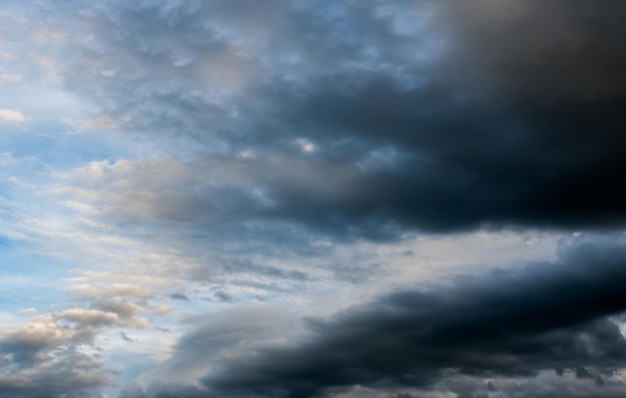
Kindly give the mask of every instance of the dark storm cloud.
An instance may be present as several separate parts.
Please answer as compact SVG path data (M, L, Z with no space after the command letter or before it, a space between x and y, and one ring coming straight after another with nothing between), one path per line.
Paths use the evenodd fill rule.
M492 75L494 80L512 90L554 101L593 103L599 101L623 100L626 89L626 79L621 72L626 64L623 41L626 31L622 21L626 11L626 6L622 3L603 0L592 2L581 0L566 1L558 0L543 1L533 0L479 0L471 3L460 1L450 1L455 29L463 34L469 47L464 56L487 67L484 72Z
M534 263L516 270L500 271L484 276L462 278L449 285L426 289L397 291L374 301L343 312L328 320L308 319L310 334L299 342L286 347L256 350L252 353L219 358L218 367L201 380L208 390L197 392L203 396L307 397L333 395L357 385L375 388L399 386L427 388L437 383L463 375L474 377L532 377L545 369L574 375L575 379L590 379L602 393L603 379L610 379L626 362L626 342L617 325L609 317L626 310L626 294L623 287L626 282L626 247L608 239L586 239L561 248L559 262ZM224 346L217 337L232 345L240 338L230 333L215 333L217 325L201 328L181 340L170 362L186 363L200 360L198 350L217 350Z
M216 211L227 222L240 219L294 223L337 236L394 237L407 228L430 232L465 230L481 227L526 226L556 228L620 228L626 220L620 176L626 171L623 110L626 90L623 17L626 7L619 2L495 0L433 2L424 0L389 2L295 2L285 1L257 2L105 3L94 9L77 1L83 20L94 34L66 76L67 86L91 100L120 128L138 131L150 140L167 144L170 151L183 150L199 176L210 167L228 175L236 170L235 179L218 186L213 179L192 178L173 200L155 202L154 217L175 221Z
M551 1L546 4L533 1L513 0L501 2L488 0L475 2L447 2L451 41L448 54L429 75L429 82L411 91L383 74L372 75L352 91L340 91L340 76L333 76L317 85L304 100L285 94L282 117L314 134L311 139L334 148L326 154L334 159L349 159L357 151L376 153L377 147L396 150L396 161L391 155L391 167L365 169L350 179L357 188L327 201L291 185L276 188L285 206L279 210L296 217L298 207L309 209L300 219L321 227L371 230L387 221L432 231L474 228L484 225L516 225L575 228L607 228L623 226L624 217L619 175L624 173L625 145L621 132L626 126L622 112L626 91L626 80L621 72L626 65L625 29L621 22L626 14L624 4L612 2ZM346 148L342 148L337 137L343 136ZM354 165L363 160L351 159Z

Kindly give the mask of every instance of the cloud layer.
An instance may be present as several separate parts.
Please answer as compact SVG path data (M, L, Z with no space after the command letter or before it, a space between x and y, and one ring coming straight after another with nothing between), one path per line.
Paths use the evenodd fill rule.
M176 197L154 202L139 199L151 217L174 221L202 214L215 214L217 218L290 222L320 232L339 236L392 237L407 229L429 232L445 232L490 227L522 226L573 229L616 229L624 223L619 184L612 176L623 172L622 109L624 86L618 72L624 60L615 39L622 36L618 19L624 8L611 2L591 5L556 1L543 8L530 1L512 0L498 5L485 0L472 7L453 1L440 4L428 1L375 2L366 6L351 2L329 3L268 2L261 7L245 2L143 4L123 5L113 2L82 13L95 30L68 76L66 85L101 106L101 115L159 142L178 147L192 157L184 172ZM165 178L159 191L173 183Z
M549 369L560 375L570 372L580 379L594 380L601 395L603 383L612 385L626 358L626 343L618 325L609 316L618 314L626 309L626 299L622 287L626 277L623 245L602 239L593 239L562 247L559 262L529 264L516 270L503 270L480 276L463 278L448 286L434 286L428 289L397 291L340 313L328 320L306 319L310 333L298 342L276 347L242 350L240 344L246 339L243 325L231 326L238 333L232 334L211 322L180 340L172 361L191 364L213 357L216 368L201 379L204 387L191 396L295 397L334 396L356 385L389 389L400 386L425 388L436 386L439 381L465 375L473 378L528 377ZM149 396L158 396L158 383ZM223 349L227 354L216 355Z
M626 6L611 0L396 0L290 0L40 1L29 3L8 1L0 7L0 152L0 254L8 265L0 271L0 282L13 287L0 294L0 396L37 397L322 397L614 397L624 395L626 346L623 335L626 200L620 176L626 172L624 47Z

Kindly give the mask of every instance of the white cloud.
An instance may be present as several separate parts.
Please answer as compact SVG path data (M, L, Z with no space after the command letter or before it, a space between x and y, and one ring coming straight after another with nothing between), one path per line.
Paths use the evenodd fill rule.
M91 325L110 325L117 324L119 321L117 314L99 310L79 308L70 308L65 310L61 313L61 317L74 322Z
M2 108L0 108L0 122L15 123L25 122L28 121L28 118L18 111Z
M298 138L295 142L296 144L302 152L308 153L312 153L317 151L317 146L313 143L307 140L302 138Z
M36 308L27 308L19 311L19 314L22 315L30 315L35 314L38 312Z

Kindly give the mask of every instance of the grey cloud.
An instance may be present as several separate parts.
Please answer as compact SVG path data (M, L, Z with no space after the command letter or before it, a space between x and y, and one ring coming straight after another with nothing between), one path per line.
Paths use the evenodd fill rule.
M120 161L99 168L94 176L73 169L75 180L63 179L65 196L91 203L111 232L148 232L156 243L209 265L182 270L179 278L206 280L216 275L254 275L304 284L312 275L303 266L275 266L266 258L326 255L340 239L395 239L410 231L444 233L484 228L621 229L626 221L621 175L626 171L623 112L625 96L624 5L612 0L538 0L417 1L141 1L72 1L28 5L42 9L34 25L63 30L69 51L55 51L65 85L95 110L94 119L81 125L117 131L130 141L148 144L155 160ZM175 356L156 374L183 377L190 370L204 374L203 387L170 384L149 388L147 396L222 395L311 396L336 393L357 383L373 387L420 386L426 389L452 368L455 376L494 374L516 378L551 369L581 377L585 383L611 379L610 371L623 365L625 350L622 335L608 316L623 311L624 249L604 242L593 242L563 251L559 262L530 265L530 269L459 282L448 288L395 292L326 321L311 320L308 340L286 348L239 347L267 325L202 326L179 342ZM81 329L85 337L63 337L70 328L57 326L52 333L1 336L0 348L11 369L32 366L42 377L39 384L53 395L65 388L73 394L104 383L102 374L62 365L50 373L48 353L59 348L71 359L79 341L91 341L91 328ZM159 293L135 284L100 283L77 286L75 292L89 299L98 316L82 319L81 326L102 322L101 312L115 314L126 322L134 321L139 310L135 304L108 299L111 295L149 299ZM359 261L354 264L332 264L336 276L358 282L365 275ZM458 393L476 397L486 394L478 385ZM600 396L596 389L582 389L573 395ZM209 375L209 358L224 359ZM38 396L40 389L23 387L25 396ZM62 380L57 386L46 378L52 373ZM275 288L264 280L244 283ZM314 244L327 237L329 245Z
M86 372L74 366L78 363L67 362L62 367L46 369L46 372L36 373L30 378L0 378L0 397L29 398L44 398L48 397L59 398L99 398L103 395L99 392L108 382L108 376L103 372Z
M593 380L577 378L572 371L563 375L558 375L553 372L542 372L540 376L533 378L514 378L492 377L480 378L463 376L459 377L454 377L437 385L434 389L454 393L459 397L470 398L478 398L494 396L502 396L514 398L528 398L532 397L551 398L564 397L568 398L581 397L589 397L610 398L622 396L624 392L622 384L617 376L613 381L601 386Z
M125 332L120 332L119 335L124 341L129 342L134 342L137 341L127 335Z
M129 383L129 384L125 386L118 396L118 398L144 398L146 397L141 386L135 383Z
M216 291L213 295L215 298L217 300L221 302L231 302L235 300L235 298L231 295L223 291L219 290L220 291Z
M175 300L182 300L186 301L190 299L188 297L186 294L179 292L171 294L170 295L169 297Z
M72 2L94 34L67 73L66 85L100 108L124 130L140 132L135 136L161 146L166 154L194 159L195 175L223 173L233 178L217 183L208 178L183 182L174 190L159 190L164 196L143 198L142 216L182 225L191 218L198 229L209 229L208 213L228 223L258 222L268 228L285 223L340 237L394 238L408 229L437 232L512 226L613 229L624 225L623 198L616 176L624 171L622 104L626 87L620 73L625 61L621 42L624 7L616 2L552 1L547 5L521 0L501 2L482 0L469 6L461 1L434 2L425 0L389 2L263 2L234 2L136 3L104 2L97 8L81 2Z
M624 389L615 373L623 368L626 358L626 342L617 325L610 317L626 310L626 295L622 292L626 274L624 262L626 251L623 245L608 239L582 239L561 248L559 262L532 263L522 268L460 279L449 285L417 290L401 290L343 312L328 320L307 319L310 335L285 347L258 347L216 360L215 354L202 356L218 366L202 379L205 388L197 391L198 396L228 396L307 397L334 395L356 385L374 388L401 386L428 389L439 383L462 377L484 378L495 377L531 379L540 372L547 370L589 381L591 385L580 396L594 396L596 388L602 396L602 381L607 379L612 387L606 391L609 396ZM170 363L185 364L198 358L197 350L233 344L230 340L217 344L207 344L217 336L212 328L200 328L182 340ZM218 334L225 337L240 339L236 335Z
M37 317L15 329L4 329L0 335L0 356L2 364L0 368L0 397L33 398L56 397L99 397L101 389L110 382L108 373L101 362L82 352L81 347L93 346L97 330L88 325L73 326L62 323L59 316L46 314Z
M70 307L58 312L39 315L14 328L5 327L0 334L0 397L33 398L47 397L58 398L101 398L103 389L111 384L111 372L92 350L96 349L97 336L108 327L120 326L131 327L145 327L146 321L134 316L142 309L134 304L115 299L106 301L94 302L92 308ZM120 332L119 336L128 341L128 337L124 332Z
M0 351L8 353L16 364L21 364L30 365L45 357L43 353L68 345L85 344L92 343L97 331L90 327L76 327L63 324L58 316L50 314L38 316L17 328L4 330L0 338Z
M525 96L535 96L548 101L557 101L591 103L599 101L623 100L626 80L620 72L626 65L626 57L622 41L626 31L621 21L626 10L625 5L606 0L590 3L583 0L542 2L535 0L509 0L501 2L492 0L480 0L471 4L461 1L451 1L453 20L466 39L461 44L468 46L467 51L474 52L472 59L476 67L486 67L485 71L493 76L485 76L507 89L520 92Z
M147 391L147 396L177 396L173 391L180 390L188 391L196 390L191 385L196 378L204 374L217 363L234 355L245 354L246 350L266 344L282 344L280 340L275 340L276 334L287 335L291 327L289 319L282 313L276 309L265 305L258 305L246 308L237 308L206 316L193 318L189 321L193 327L193 331L183 336L176 345L176 351L179 355L174 355L159 365L152 371L142 376L143 383L150 385ZM181 391L180 396L185 396Z
M115 320L114 324L119 326L143 329L149 327L149 322L147 319L137 316L144 311L144 308L127 299L126 300L119 297L113 297L108 299L100 299L92 300L90 309L83 310L84 313L89 314L104 314L109 318L114 318Z

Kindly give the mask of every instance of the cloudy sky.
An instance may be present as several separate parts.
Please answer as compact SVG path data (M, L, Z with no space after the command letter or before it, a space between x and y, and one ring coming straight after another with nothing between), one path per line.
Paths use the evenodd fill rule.
M611 0L102 0L3 0L0 4L0 398L264 398L614 398L626 396L626 159L626 2Z

